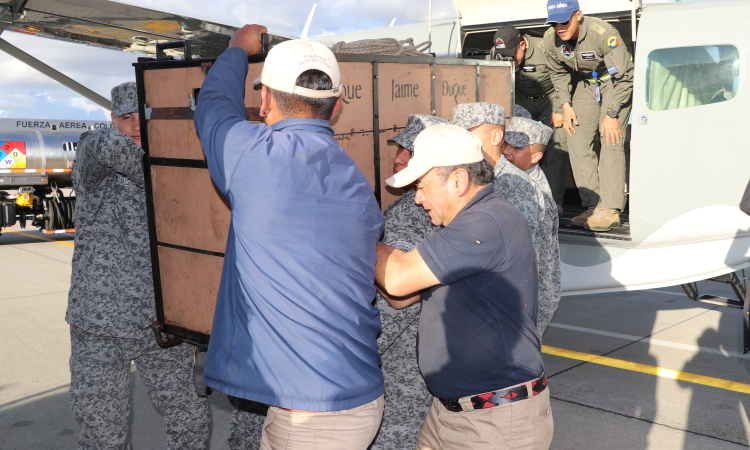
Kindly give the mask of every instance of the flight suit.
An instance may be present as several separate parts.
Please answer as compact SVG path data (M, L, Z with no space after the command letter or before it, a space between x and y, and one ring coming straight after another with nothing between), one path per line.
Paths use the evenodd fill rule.
M552 100L557 97L547 64L542 38L524 35L529 45L524 59L517 69L515 82L516 90L516 103L530 112L533 120L540 121L553 129L553 135L546 148L544 155L546 166L545 173L556 205L562 205L566 187L567 173L569 163L568 150L568 137L563 127L555 129L551 122L551 116L552 112L562 115L561 103Z
M634 69L632 59L618 31L606 22L594 17L583 17L576 45L563 41L551 27L545 34L543 41L548 66L559 104L570 103L576 113L579 125L573 125L576 133L568 138L571 165L582 202L584 207L596 207L610 209L623 209L625 204L625 167L624 136L632 105L632 97ZM594 142L609 108L618 112L618 122L623 135L619 143L606 144L606 136L601 138L601 152L598 161L594 149ZM601 101L595 102L595 85L600 85Z

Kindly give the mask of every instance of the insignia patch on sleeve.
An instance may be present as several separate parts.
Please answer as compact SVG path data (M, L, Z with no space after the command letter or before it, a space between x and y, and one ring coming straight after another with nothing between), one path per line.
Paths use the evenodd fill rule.
M593 23L590 28L599 34L602 35L605 33L606 29L602 26L596 23Z
M617 37L613 36L608 39L608 47L613 49L618 47L619 43Z
M608 67L608 72L610 75L614 75L614 74L618 73L618 70L616 66L611 66L613 67Z
M583 60L597 60L597 56L595 52L594 51L591 51L587 52L581 52L580 55Z

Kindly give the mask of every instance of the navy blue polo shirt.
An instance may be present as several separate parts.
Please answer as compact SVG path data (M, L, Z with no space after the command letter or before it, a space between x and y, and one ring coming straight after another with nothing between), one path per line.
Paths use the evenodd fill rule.
M438 398L454 399L489 392L538 378L544 371L540 340L536 332L538 280L534 251L527 222L521 212L493 190L491 184L481 189L449 225L436 231L417 246L419 254L441 283L421 293L422 305L418 338L419 366L429 390Z

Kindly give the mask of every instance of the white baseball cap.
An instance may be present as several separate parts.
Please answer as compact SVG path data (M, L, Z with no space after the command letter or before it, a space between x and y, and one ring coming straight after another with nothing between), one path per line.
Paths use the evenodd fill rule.
M341 81L340 72L337 61L332 51L321 43L303 39L282 42L271 49L266 58L260 77L253 81L255 89L259 89L261 84L275 90L312 98L324 98L339 97L341 89ZM329 90L314 90L296 86L296 81L300 74L308 70L318 70L324 72L331 78L334 88Z
M397 188L407 186L415 181L435 167L446 167L481 162L484 158L482 152L482 142L480 138L467 130L453 124L442 124L428 127L418 135L414 142L414 152L412 157L405 168L384 181L389 185Z

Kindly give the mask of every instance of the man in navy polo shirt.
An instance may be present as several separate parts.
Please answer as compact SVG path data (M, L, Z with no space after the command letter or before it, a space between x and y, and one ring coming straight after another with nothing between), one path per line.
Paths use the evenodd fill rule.
M409 253L379 243L375 282L390 295L389 302L398 309L423 300L418 335L418 356L420 368L428 388L435 397L418 437L417 450L459 449L548 449L552 439L553 423L539 337L536 330L538 278L534 252L527 222L519 210L493 191L494 169L483 159L481 139L456 125L437 125L424 130L414 142L414 155L406 168L386 181L390 186L401 187L417 181L416 203L428 211L433 224L440 227Z

